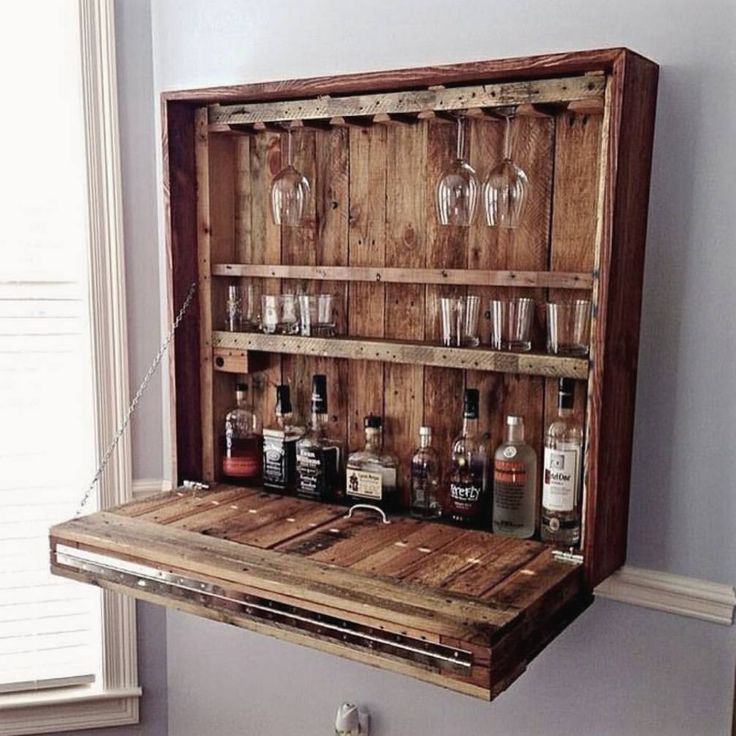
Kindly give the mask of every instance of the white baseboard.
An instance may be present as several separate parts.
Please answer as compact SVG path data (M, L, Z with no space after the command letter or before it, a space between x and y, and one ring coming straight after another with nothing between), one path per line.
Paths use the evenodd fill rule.
M736 606L736 589L731 586L654 570L624 566L595 589L595 595L617 601L724 625L732 625ZM133 481L133 498L138 499L150 495L171 490L171 482L160 479L139 479Z
M159 479L135 479L132 485L132 493L133 499L139 499L151 495L172 490L172 485L170 481Z
M598 586L594 591L596 595L617 601L690 617L710 622L726 625L732 625L736 603L736 590L732 586L684 576L653 570L624 566Z

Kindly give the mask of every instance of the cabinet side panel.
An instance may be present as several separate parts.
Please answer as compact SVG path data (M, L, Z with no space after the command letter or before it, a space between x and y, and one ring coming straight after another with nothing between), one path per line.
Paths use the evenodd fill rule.
M599 258L598 309L592 339L592 364L589 428L589 483L585 509L586 538L584 546L587 584L595 586L623 564L625 559L642 284L658 69L657 65L629 52L622 52L614 66L610 98L610 126L602 219L602 233Z
M164 105L164 188L167 237L170 250L171 274L172 312L177 311L185 299L191 284L197 281L197 232L196 228L197 204L194 145L194 110L189 104L172 102ZM188 314L178 328L174 344L174 385L172 389L172 400L175 404L177 480L198 479L202 477L201 449L202 445L199 361L199 328L196 316L199 311L199 295L196 293Z

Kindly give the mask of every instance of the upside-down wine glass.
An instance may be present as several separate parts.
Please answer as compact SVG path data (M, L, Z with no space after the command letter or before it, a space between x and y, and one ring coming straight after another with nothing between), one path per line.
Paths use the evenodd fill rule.
M299 226L306 224L306 211L310 193L310 185L308 179L292 165L292 130L287 128L287 165L274 178L271 185L271 205L273 221L276 225Z
M457 128L456 157L438 181L436 191L436 203L437 215L440 223L445 226L456 226L469 227L476 214L480 187L476 172L464 158L464 144L465 140L463 118L457 117Z
M503 160L489 172L483 187L483 196L487 225L492 226L498 226L506 228L514 228L519 225L528 197L530 187L527 175L511 158L511 139L510 132L512 115L506 115L505 121Z

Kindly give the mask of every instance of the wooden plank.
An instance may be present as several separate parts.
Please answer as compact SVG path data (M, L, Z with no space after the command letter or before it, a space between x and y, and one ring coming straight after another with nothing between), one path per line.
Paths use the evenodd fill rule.
M465 597L414 586L406 582L396 583L357 572L299 557L214 538L207 538L192 532L170 528L162 536L160 525L139 519L119 517L106 511L52 527L50 534L55 544L68 543L170 568L182 570L220 580L226 585L239 585L267 592L298 591L298 597L305 603L323 603L338 610L358 607L368 615L379 617L394 616L397 623L472 639L479 635L489 636L515 618L519 611L511 609L497 611L491 603L477 604Z
M588 453L584 551L587 582L592 588L625 562L640 320L644 258L658 72L658 66L627 51L616 63L610 94L610 129L604 137L606 148L597 262L600 275L593 299L599 306L593 321L591 353L595 362L589 385L588 424Z
M404 364L416 367L426 365L508 373L551 376L567 376L581 380L587 377L588 359L533 353L512 353L481 348L450 348L411 341L340 338L324 338L248 333L222 332L213 332L214 345L218 348L239 349L277 353L336 357L357 360L381 361L392 364ZM413 310L410 319L420 319L420 312L415 301L407 306ZM395 302L389 306L396 315L401 303L396 293ZM406 406L411 408L412 402L420 400L418 396L405 396ZM417 430L422 417L422 412L410 409L415 416Z
M251 205L251 245L250 252L253 264L275 265L280 263L281 255L281 229L273 223L270 205L270 188L273 177L282 169L280 138L278 134L267 132L254 138L250 147ZM254 410L265 426L275 422L275 404L273 386L281 382L281 355L269 354L265 365L261 371L249 377ZM280 281L266 279L260 285L259 293L280 293Z
M556 288L563 289L591 289L593 282L592 273L555 271L498 271L478 269L452 268L391 268L379 266L357 265L332 267L295 265L270 266L244 263L217 263L212 265L212 275L225 277L246 276L265 278L307 279L325 281L462 285ZM354 196L359 196L360 179L358 174L353 171L354 178L351 182L351 224L361 216L361 210L352 204ZM366 155L358 149L351 154L351 170L355 158ZM372 238L374 251L382 252L379 239ZM373 184L382 187L381 177L373 176Z
M350 161L349 221L348 238L350 267L341 269L319 269L320 272L352 272L362 270L365 266L383 267L385 254L386 204L386 129L379 127L349 130ZM364 417L370 414L384 416L384 374L382 365L374 361L356 360L348 363L349 400L347 446L349 450L359 449L364 443ZM385 289L382 283L366 283L354 282L348 284L348 334L352 336L384 337L384 309Z
M385 264L390 267L420 268L425 266L425 227L427 205L424 188L426 152L426 124L414 126L387 126L386 231L386 245ZM397 365L395 360L384 366L384 432L390 443L390 451L401 458L409 457L417 441L419 427L423 418L423 368L418 365ZM424 288L418 285L387 284L385 294L384 331L386 337L398 340L423 340L425 311ZM409 476L408 463L402 462L397 470L399 493L405 505L409 499Z
M539 103L578 100L599 97L603 94L605 80L600 77L568 77L557 79L539 79L531 81L513 82L435 89L370 94L353 97L324 97L273 102L226 105L214 104L209 109L209 121L214 124L238 124L355 116L416 113L427 110L451 111L472 108L491 108L518 105L524 103Z

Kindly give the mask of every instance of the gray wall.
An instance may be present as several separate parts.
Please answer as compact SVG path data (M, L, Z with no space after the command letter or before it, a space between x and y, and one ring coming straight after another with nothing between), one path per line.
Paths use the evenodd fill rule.
M627 44L662 64L646 276L630 530L629 563L729 583L734 583L736 496L733 492L736 454L724 451L736 415L735 332L726 328L726 319L736 311L736 293L727 282L736 272L734 192L736 159L732 138L736 122L736 89L732 77L736 64L736 6L728 0L694 2L655 0L524 0L514 3L497 0L352 0L275 0L269 4L230 0L157 0L152 5L154 95L164 89L234 83ZM364 666L175 613L167 614L169 723L171 735L272 736L288 733L316 736L329 733L332 713L342 698L366 702L376 715L377 735L416 736L463 733L564 734L706 736L728 733L736 644L734 630L600 600L535 661L526 676L490 706ZM141 374L158 338L156 272L160 255L151 243L156 234L149 199L158 186L147 143L137 144L158 114L157 104L134 75L135 59L124 59L132 77L122 81L121 103L130 93L142 106L121 115L130 163L126 176L126 214L133 377ZM161 418L153 407L134 427L137 476L151 476L160 468ZM135 48L147 31L143 18L140 30L125 22L118 29L121 50ZM123 18L142 11L138 0L118 1Z

